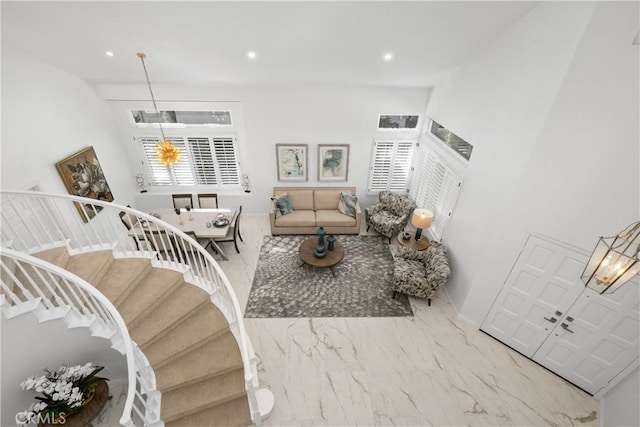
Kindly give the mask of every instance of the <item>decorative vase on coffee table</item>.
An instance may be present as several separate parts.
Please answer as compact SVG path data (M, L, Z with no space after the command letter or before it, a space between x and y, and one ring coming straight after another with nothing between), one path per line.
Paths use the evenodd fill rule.
M328 249L329 251L333 251L334 249L334 244L336 240L336 237L333 235L329 235L327 238L328 245Z
M317 231L318 237L318 242L315 249L314 254L316 257L321 258L325 256L326 256L326 251L324 239L325 231L323 227L319 227Z

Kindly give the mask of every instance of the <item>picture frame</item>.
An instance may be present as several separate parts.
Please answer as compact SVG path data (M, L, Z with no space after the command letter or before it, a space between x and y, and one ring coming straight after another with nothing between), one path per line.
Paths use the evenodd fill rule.
M342 181L347 181L348 177L349 151L351 145L348 144L318 144L318 181L331 181L335 182Z
M276 144L277 171L278 181L288 181L292 182L296 181L301 182L308 181L308 144Z
M90 146L56 163L56 168L69 194L103 201L112 202L114 198L103 172L100 163L92 146ZM85 223L92 219L95 215L103 209L101 206L76 202L75 205L82 219Z

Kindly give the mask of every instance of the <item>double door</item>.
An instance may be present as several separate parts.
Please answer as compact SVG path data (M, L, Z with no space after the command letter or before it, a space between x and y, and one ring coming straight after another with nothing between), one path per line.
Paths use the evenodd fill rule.
M501 291L481 326L482 330L588 392L594 395L604 387L619 373L629 365L638 362L638 356L640 307L637 283L629 283L611 295L601 295L583 285L580 276L589 256L578 249L551 240L532 235L528 238Z

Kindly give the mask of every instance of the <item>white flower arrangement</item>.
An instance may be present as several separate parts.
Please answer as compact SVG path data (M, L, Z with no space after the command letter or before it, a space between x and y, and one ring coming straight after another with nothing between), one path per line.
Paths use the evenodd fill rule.
M38 377L30 377L20 384L21 390L32 391L43 394L43 396L36 396L37 402L32 403L27 411L19 412L16 416L16 422L20 425L25 425L35 420L40 421L44 419L52 420L71 415L79 410L83 403L94 393L97 382L103 378L94 376L105 367L88 364L68 367L64 365L53 372L45 368L46 375Z

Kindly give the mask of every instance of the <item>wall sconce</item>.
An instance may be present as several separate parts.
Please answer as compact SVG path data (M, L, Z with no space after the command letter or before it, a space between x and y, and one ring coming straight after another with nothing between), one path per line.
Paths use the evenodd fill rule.
M251 189L248 175L247 174L243 174L242 177L242 186L245 193L250 193L251 191Z
M421 237L422 229L429 228L432 222L434 214L430 211L426 209L415 209L413 213L412 223L416 228L415 240L419 241Z
M600 237L584 270L581 277L586 286L601 294L614 292L637 274L640 270L640 263L638 257L640 246L640 220L630 225L616 236L610 237Z

